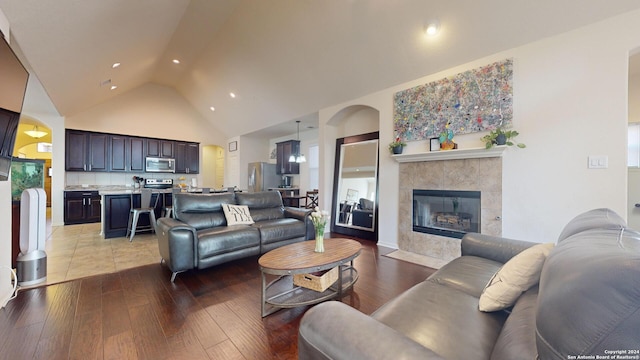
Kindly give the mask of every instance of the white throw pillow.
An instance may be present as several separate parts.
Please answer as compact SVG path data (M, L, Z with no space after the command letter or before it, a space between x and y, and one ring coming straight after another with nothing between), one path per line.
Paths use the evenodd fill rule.
M555 244L551 243L545 243L532 246L518 254L504 264L500 270L492 277L480 296L479 303L479 311L489 312L505 309L514 304L521 294L539 282L543 265L549 253Z
M254 222L250 214L248 206L244 205L238 205L222 204L223 211L226 219L229 226L239 224L253 224Z

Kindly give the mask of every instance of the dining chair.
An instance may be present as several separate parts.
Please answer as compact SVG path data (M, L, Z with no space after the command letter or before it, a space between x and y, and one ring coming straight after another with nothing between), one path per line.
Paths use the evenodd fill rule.
M306 193L305 204L305 208L310 209L315 209L315 207L319 206L318 203L318 189L313 189L315 190L307 191Z

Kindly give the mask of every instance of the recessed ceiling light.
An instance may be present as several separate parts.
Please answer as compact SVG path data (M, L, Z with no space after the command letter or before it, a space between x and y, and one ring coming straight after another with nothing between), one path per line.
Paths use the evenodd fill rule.
M229 94L231 98L236 98L236 94L232 92L229 93Z
M215 107L211 106L209 109L212 111L215 111Z
M428 36L433 36L437 35L440 29L440 25L438 21L437 20L433 20L428 24L427 25L425 29L425 35Z
M180 64L180 60L176 59L174 59L171 61L175 64Z
M122 63L117 62L113 64L112 63L112 68L114 68L114 69L119 67L121 64Z
M118 86L114 85L113 85L109 88L112 90L114 90L118 88Z

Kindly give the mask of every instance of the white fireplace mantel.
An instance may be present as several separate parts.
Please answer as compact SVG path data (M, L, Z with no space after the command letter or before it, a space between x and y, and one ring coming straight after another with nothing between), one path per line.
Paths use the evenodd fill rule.
M452 150L445 150L420 153L405 154L391 155L395 160L400 163L430 161L468 159L481 158L502 157L504 152L507 148L506 144L501 146L495 146L489 149L483 148L456 149Z

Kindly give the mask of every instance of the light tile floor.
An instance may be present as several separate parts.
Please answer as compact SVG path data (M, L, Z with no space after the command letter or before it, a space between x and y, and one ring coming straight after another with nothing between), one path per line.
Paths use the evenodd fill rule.
M161 258L159 252L156 236L152 234L137 234L131 243L124 237L109 239L103 239L100 233L100 223L48 227L50 234L46 243L47 263L47 275L46 282L35 285L52 284L93 275L116 272L121 270L153 263L160 263Z

